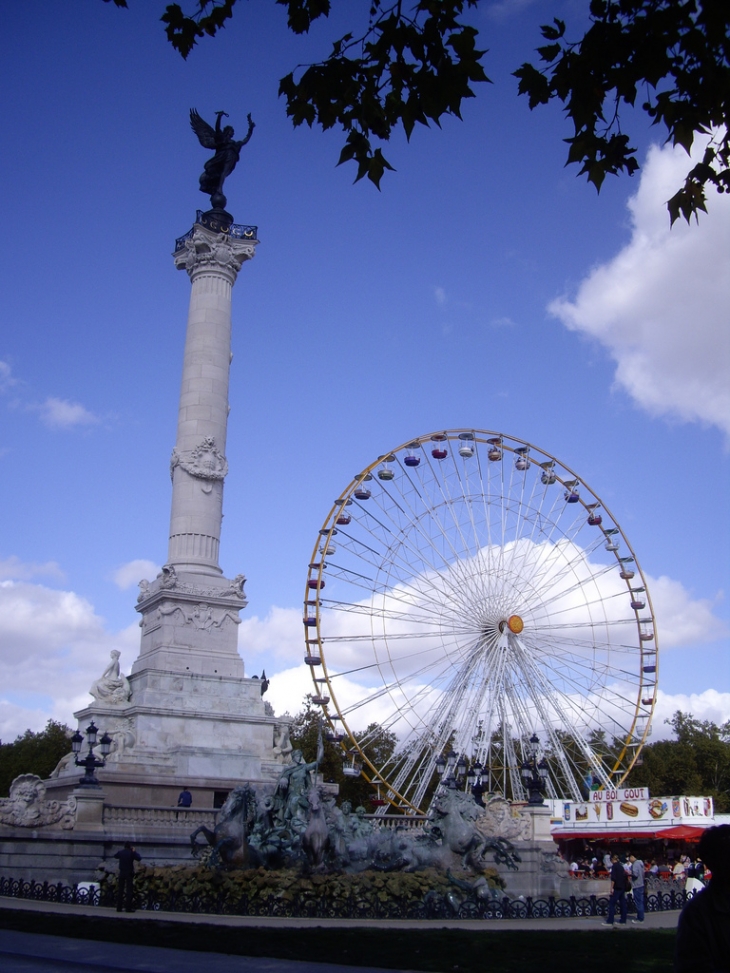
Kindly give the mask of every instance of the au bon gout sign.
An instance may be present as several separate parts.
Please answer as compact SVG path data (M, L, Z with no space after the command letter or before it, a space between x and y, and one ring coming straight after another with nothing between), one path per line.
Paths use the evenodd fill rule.
M595 790L586 801L563 801L560 825L571 830L612 830L619 826L623 829L639 828L643 829L684 824L707 826L714 821L714 810L712 798L688 796L652 797L646 787Z

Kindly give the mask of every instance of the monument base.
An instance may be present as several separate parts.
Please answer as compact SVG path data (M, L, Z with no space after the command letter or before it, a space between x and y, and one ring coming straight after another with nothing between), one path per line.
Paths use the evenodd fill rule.
M213 808L230 789L243 783L275 783L287 756L289 717L277 718L261 696L262 682L258 679L145 669L128 677L132 696L128 703L114 704L97 700L74 714L82 734L93 719L101 735L106 731L112 739L112 748L97 776L113 805L173 806L184 784L192 791L195 806ZM78 783L80 772L71 753L62 760L47 783L50 798L63 800Z
M561 884L568 876L568 863L560 859L557 846L551 835L551 811L549 807L537 805L522 805L521 814L530 821L530 828L521 840L513 840L514 851L520 856L521 862L517 871L511 870L502 865L498 866L499 873L505 881L505 894L511 898L528 897L545 899L551 896L559 897L561 893Z

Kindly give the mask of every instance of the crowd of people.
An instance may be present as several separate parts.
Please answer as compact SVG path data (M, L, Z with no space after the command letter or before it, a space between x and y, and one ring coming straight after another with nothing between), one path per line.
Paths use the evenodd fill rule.
M694 857L681 853L677 858L639 858L642 864L646 883L653 884L652 879L674 883L674 887L689 891L697 891L704 886L709 877L705 864L696 853ZM572 857L569 866L569 875L576 879L586 879L590 878L609 879L612 866L612 853L596 850L589 854ZM630 858L632 853L626 852L617 856L627 872L631 869Z

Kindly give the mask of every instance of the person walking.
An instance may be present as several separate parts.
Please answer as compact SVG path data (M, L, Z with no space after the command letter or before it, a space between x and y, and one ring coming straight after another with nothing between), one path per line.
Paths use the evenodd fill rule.
M619 924L625 925L627 921L627 908L626 893L628 881L626 872L617 854L612 854L611 859L612 864L610 873L611 891L608 907L608 915L606 921L602 924L613 927L617 904L620 911Z
M643 923L645 918L645 869L644 862L632 853L629 856L629 861L631 865L631 878L633 898L636 910L636 919L632 919L632 923Z
M117 912L126 911L130 913L134 911L133 904L133 890L134 868L135 861L141 861L141 857L130 842L126 842L123 848L114 855L119 860L119 869L117 895Z

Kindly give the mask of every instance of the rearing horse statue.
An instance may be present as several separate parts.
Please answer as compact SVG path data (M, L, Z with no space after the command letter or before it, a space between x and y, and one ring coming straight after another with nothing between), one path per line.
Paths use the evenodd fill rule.
M217 822L213 831L204 826L199 827L190 835L191 847L194 853L202 847L196 840L199 834L203 834L208 844L212 848L211 865L222 865L227 868L246 867L249 859L248 836L256 818L256 795L252 788L247 784L230 792L219 813Z

